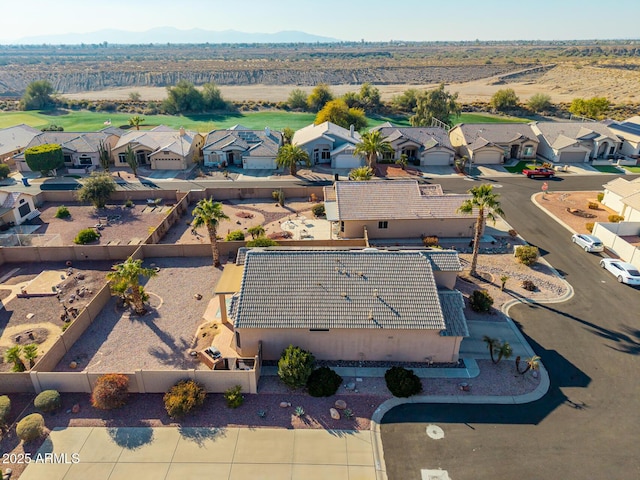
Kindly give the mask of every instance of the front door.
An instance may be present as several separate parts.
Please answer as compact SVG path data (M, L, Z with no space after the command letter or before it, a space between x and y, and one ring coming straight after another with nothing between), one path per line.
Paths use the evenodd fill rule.
M514 159L518 158L519 145L515 144L517 145L512 145L510 149L510 158Z

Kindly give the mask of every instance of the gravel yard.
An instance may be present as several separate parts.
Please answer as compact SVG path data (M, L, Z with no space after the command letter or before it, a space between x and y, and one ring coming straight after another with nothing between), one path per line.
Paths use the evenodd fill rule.
M597 194L600 192L562 192L551 192L544 195L540 193L535 196L536 200L543 208L562 220L566 224L578 233L589 233L586 227L586 223L604 222L608 222L608 216L617 212L601 204L598 210L588 208L588 202L597 202ZM586 218L572 214L567 211L568 208L581 210L585 213L595 215L593 218ZM566 235L570 236L569 231Z
M158 266L160 270L157 276L148 280L144 288L150 295L151 310L146 315L139 317L118 306L114 296L98 317L60 362L55 371L70 371L69 362L76 361L81 369L93 372L131 372L136 369L162 370L198 368L200 364L188 355L187 351L191 346L198 326L209 301L212 297L213 288L222 271L212 267L212 259L208 257L190 258L146 258L143 266ZM203 297L199 300L193 297L198 293Z

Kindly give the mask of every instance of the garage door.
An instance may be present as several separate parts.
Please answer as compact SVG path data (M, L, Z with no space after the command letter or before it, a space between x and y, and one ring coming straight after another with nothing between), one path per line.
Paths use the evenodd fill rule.
M262 158L243 158L243 167L246 169L275 169L276 167L274 159Z
M504 155L502 152L486 151L481 152L477 152L474 156L473 161L476 164L498 164L502 163L502 160Z
M559 163L577 163L585 161L586 153L584 152L561 152L559 159Z
M449 165L450 154L446 152L435 152L433 153L425 154L421 161L421 166L434 165Z
M334 156L332 163L332 168L354 168L359 167L363 165L363 159L359 156L354 157L353 155L350 154L346 155L338 155Z

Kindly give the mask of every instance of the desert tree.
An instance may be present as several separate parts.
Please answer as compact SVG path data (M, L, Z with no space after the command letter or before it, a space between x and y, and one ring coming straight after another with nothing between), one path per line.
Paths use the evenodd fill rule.
M54 101L51 96L54 92L53 87L49 81L45 80L39 80L32 82L28 85L24 94L20 101L20 108L23 110L39 110L44 109L53 105Z
M108 173L100 172L92 172L89 178L85 180L81 188L78 190L76 195L79 201L84 202L89 202L93 204L95 208L99 209L104 208L111 196L116 190L116 185L113 179Z
M308 153L298 145L286 144L281 146L276 157L276 165L280 168L288 168L291 175L296 175L297 171L297 165L301 164L308 167L312 165L311 164Z
M431 126L434 118L447 124L451 125L453 118L458 117L461 112L461 106L457 101L458 97L458 93L450 93L446 91L444 83L441 83L437 88L418 94L415 101L416 105L414 109L414 115L410 118L411 126Z
M129 125L136 128L136 130L140 130L140 125L144 123L145 119L139 115L135 115L128 120Z
M318 112L314 121L316 125L327 121L347 129L353 127L355 131L359 131L367 126L367 120L364 111L360 108L349 107L343 99L335 99L326 103L322 109Z
M192 213L193 219L191 223L192 228L196 229L202 226L206 227L212 247L213 262L215 267L220 267L219 250L217 240L217 228L222 220L228 220L229 218L223 211L221 202L214 202L212 198L200 200L197 204Z
M334 97L328 85L323 83L320 83L315 87L309 95L307 99L307 106L310 111L314 112L318 112L324 107L327 102L331 101Z
M490 104L495 110L502 111L512 109L518 106L519 99L514 90L510 88L497 90L490 100Z

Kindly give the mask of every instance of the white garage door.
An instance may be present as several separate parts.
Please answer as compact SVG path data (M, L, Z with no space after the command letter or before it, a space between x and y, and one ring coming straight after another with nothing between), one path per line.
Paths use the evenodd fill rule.
M434 152L432 153L426 154L422 157L421 162L421 166L434 165L449 165L450 154L446 152Z
M486 151L481 152L477 152L474 156L473 161L476 164L498 164L502 163L502 160L504 155L502 152Z
M268 158L243 158L243 167L246 169L275 169L276 167L275 160Z
M584 152L560 152L559 163L576 163L585 161L586 153Z
M338 155L334 156L332 164L332 168L354 168L359 167L363 165L363 159L359 156L354 156L350 154L343 155Z

